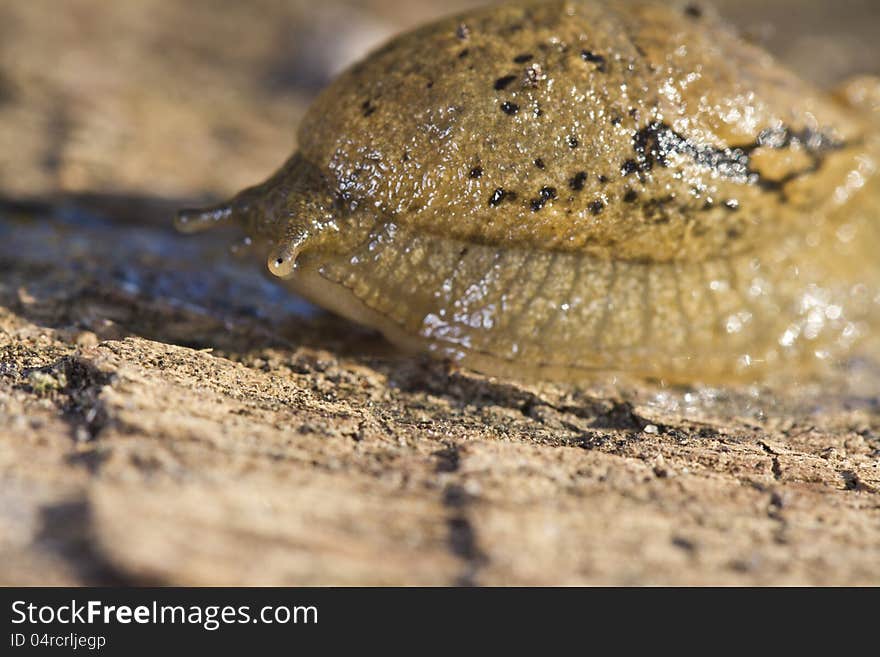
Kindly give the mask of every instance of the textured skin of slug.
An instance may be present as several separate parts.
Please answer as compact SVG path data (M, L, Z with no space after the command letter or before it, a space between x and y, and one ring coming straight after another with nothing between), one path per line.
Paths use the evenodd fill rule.
M258 243L270 245L269 269L318 304L383 331L392 341L461 361L480 370L578 379L594 371L619 371L674 380L709 380L738 375L761 377L767 370L800 374L834 366L856 354L877 352L871 343L880 315L880 270L875 253L880 242L878 84L873 78L852 82L835 96L823 94L778 66L769 55L744 41L708 12L676 3L568 1L506 3L439 22L393 40L339 77L317 100L299 128L299 150L270 180L213 209L181 212L178 223L185 231L237 220Z

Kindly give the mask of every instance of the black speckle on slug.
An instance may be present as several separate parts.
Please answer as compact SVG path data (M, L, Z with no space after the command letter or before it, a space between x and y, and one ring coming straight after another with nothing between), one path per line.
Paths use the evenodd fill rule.
M533 59L533 55L529 53L523 53L513 58L514 63L522 64L528 62Z
M607 72L607 61L605 57L588 50L583 50L581 53L581 58L586 62L595 64L597 70L602 73Z
M579 140L576 136L570 135L567 139L567 143L570 149L577 149L580 143Z
M536 167L541 170L545 170L546 169L546 165L543 159L541 158L536 158L533 163L534 163L535 167Z
M634 203L638 198L638 193L634 190L628 188L623 197L623 201L627 203Z
M506 89L511 83L517 79L517 75L508 75L497 79L494 84L494 90L499 91Z
M483 169L480 167L475 167L469 171L469 177L473 179L478 179L482 177L483 173Z
M569 187L574 191L579 191L583 190L588 176L587 172L581 171L575 174L569 181Z
M512 116L518 113L520 108L517 104L509 101L506 101L501 104L500 108L504 113Z
M496 188L490 197L489 202L490 207L496 207L500 205L506 198L511 198L513 197L512 193L508 192L502 188Z
M539 189L539 196L530 201L530 206L533 212L538 212L545 206L548 201L556 199L558 195L555 187L546 186Z
M703 16L703 12L702 8L695 4L691 4L686 6L684 11L687 16L691 18L698 19Z
M645 219L655 225L669 224L670 218L670 206L675 200L673 195L668 195L661 197L648 199L643 203L642 208ZM698 226L695 230L699 231L702 228Z
M588 207L590 213L594 215L598 215L602 213L605 208L605 204L604 201L597 199L590 203Z
M456 37L460 40L465 40L469 39L471 32L469 27L464 23L462 23L457 26L456 31Z
M625 176L631 175L637 173L639 170L639 164L633 159L626 159L621 166L621 174Z

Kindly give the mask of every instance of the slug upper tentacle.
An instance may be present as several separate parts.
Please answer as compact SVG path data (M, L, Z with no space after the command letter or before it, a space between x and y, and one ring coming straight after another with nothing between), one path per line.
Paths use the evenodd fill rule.
M337 250L344 249L351 239L356 239L354 227L345 235L340 236L339 204L323 175L296 153L280 170L264 183L244 190L227 202L204 209L185 209L178 212L175 224L182 232L193 233L220 225L233 223L241 226L249 236L254 236L270 248L266 265L272 273L280 278L288 278L295 269L298 257L305 251Z
M186 232L234 221L267 249L269 271L318 304L379 330L398 344L450 357L486 371L579 378L592 371L621 371L678 380L761 375L768 371L809 372L842 362L873 343L880 316L880 267L874 254L880 238L880 140L877 80L861 79L827 96L780 67L766 53L742 40L711 13L692 12L685 4L646 1L519 0L454 17L399 37L344 73L319 97L299 128L299 151L268 181L215 208L182 212L177 223Z

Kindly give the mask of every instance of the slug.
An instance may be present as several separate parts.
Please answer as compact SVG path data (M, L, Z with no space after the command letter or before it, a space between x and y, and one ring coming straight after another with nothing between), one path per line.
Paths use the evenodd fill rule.
M298 150L272 177L220 206L179 212L176 225L187 233L234 221L268 254L268 270L313 303L380 331L395 344L449 358L485 373L579 380L597 372L617 372L672 381L708 381L775 372L795 377L838 365L872 345L880 316L880 184L879 82L871 77L851 82L833 94L819 91L778 65L767 53L742 39L714 14L691 5L642 1L560 0L545 2L518 0L449 18L396 38L347 70L318 97L299 127Z

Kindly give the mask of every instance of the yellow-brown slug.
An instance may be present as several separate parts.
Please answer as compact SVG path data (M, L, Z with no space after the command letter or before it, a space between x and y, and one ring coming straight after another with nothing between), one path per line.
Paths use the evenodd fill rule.
M268 269L316 304L379 330L396 343L453 359L480 370L578 379L600 369L675 380L706 380L765 372L810 372L870 347L880 319L880 217L878 83L872 78L854 82L835 95L824 94L779 66L768 54L743 40L711 14L677 3L519 0L467 13L400 36L346 71L318 98L299 128L299 151L268 181L213 209L181 211L177 225L187 231L238 221L257 244L269 245Z

